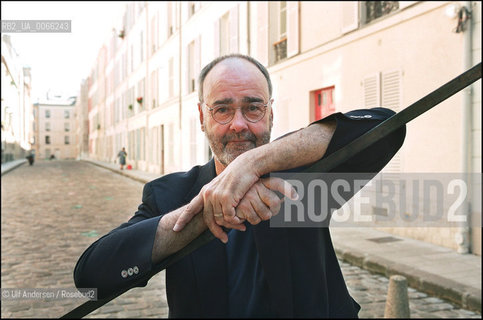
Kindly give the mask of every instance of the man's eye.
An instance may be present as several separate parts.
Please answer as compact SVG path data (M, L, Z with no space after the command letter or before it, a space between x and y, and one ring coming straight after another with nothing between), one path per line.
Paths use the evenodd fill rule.
M224 106L219 106L221 107L217 107L215 111L215 112L220 114L224 114L229 112L229 108Z
M250 112L257 112L261 110L261 109L260 105L254 104L250 105L247 106L247 111Z

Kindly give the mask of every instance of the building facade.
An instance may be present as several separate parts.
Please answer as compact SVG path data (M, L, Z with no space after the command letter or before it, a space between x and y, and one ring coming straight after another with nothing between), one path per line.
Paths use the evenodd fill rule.
M74 98L68 101L50 98L44 101L40 101L34 104L35 112L35 125L36 129L35 138L36 157L39 159L49 159L53 156L56 159L62 159L64 160L77 158L76 147L75 143L76 139L75 100Z
M1 40L1 123L1 163L24 158L31 149L31 144L34 143L33 139L33 111L31 95L31 77L30 68L22 66L17 53L12 44L9 36L4 34Z
M88 133L89 126L88 121L88 112L87 81L83 80L80 86L79 95L76 100L75 107L74 118L75 116L75 133L74 137L75 141L74 145L76 149L75 154L77 159L88 158Z
M276 1L270 2L223 2L170 2L137 2L127 4L125 14L116 29L100 50L88 82L89 156L95 159L112 162L121 148L126 147L128 155L127 162L137 169L162 174L189 169L192 165L205 163L211 156L207 141L200 129L197 105L197 76L202 67L218 56L229 53L249 54L268 67L273 82L274 114L273 138L302 127L333 112L345 112L353 109L383 106L399 111L479 62L481 55L481 2L362 1L342 2ZM481 81L450 98L408 125L408 133L403 147L385 169L386 173L481 172ZM389 232L442 245L463 252L481 253L481 229L466 224L458 228L384 228ZM481 214L477 195L473 195L466 214L473 219ZM472 11L471 19L466 19L464 8Z

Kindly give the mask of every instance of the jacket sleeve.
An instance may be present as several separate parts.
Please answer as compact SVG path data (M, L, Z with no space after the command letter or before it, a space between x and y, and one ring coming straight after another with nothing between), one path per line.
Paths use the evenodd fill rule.
M79 259L74 270L74 281L77 288L97 288L98 299L104 298L122 289L130 286L138 279L149 272L152 268L151 257L155 234L161 215L156 206L151 183L144 185L142 202L134 216L127 222L102 237L89 246ZM138 286L146 286L146 281Z
M335 119L337 123L335 131L324 156L321 160L348 144L395 114L392 110L384 108L373 108L356 110L344 114L337 113L316 122L322 122L331 119ZM406 127L404 126L382 138L367 148L366 148L345 162L330 171L333 172L346 172L369 173L376 173L383 169L401 147L404 141L406 133Z

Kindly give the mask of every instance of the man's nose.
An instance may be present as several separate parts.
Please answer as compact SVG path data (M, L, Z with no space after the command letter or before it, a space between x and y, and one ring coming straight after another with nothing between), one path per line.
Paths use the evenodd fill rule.
M248 129L248 126L247 121L244 117L240 108L238 109L236 109L234 117L231 122L230 125L230 129L236 132L241 132Z

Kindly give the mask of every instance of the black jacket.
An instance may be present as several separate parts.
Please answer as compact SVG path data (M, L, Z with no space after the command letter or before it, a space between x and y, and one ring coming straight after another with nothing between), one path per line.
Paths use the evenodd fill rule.
M254 226L254 235L259 256L269 287L272 310L276 310L279 317L356 317L360 307L349 295L332 245L329 228L270 228L269 220ZM192 198L198 194L201 188L216 176L213 158L206 165L193 167L190 171L169 174L148 183L144 186L142 203L133 217L128 221L93 243L81 256L74 270L75 283L78 288L98 288L99 298L107 296L129 285L152 270L151 255L156 229L161 216L189 203ZM224 245L215 239L166 269L166 283L170 317L226 317L228 303L226 257ZM392 115L393 111L381 107L368 110L357 110L345 114L337 113L328 117L337 119L337 127L324 157L339 149ZM367 172L374 175L384 167L402 145L406 132L404 126L330 172Z

